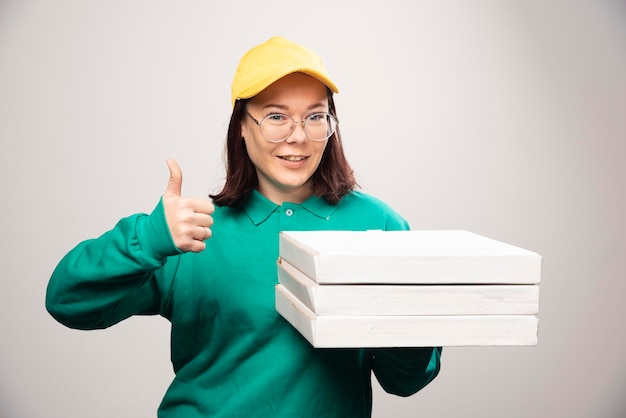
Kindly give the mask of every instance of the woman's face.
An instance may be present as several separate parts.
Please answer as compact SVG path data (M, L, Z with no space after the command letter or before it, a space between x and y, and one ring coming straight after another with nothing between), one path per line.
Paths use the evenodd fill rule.
M286 201L300 203L312 195L310 179L320 163L327 141L313 141L307 138L301 124L297 124L290 137L283 142L273 143L266 140L261 133L260 127L246 113L242 123L242 133L248 154L256 169L258 180L258 191L274 203L281 204ZM327 90L324 84L312 77L302 73L293 73L278 80L249 101L246 109L254 119L260 121L271 113L281 113L291 116L295 122L305 120L308 115L318 112L328 112Z

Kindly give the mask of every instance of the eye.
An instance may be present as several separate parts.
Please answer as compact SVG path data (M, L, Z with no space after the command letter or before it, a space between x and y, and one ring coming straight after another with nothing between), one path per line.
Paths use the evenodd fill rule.
M307 118L307 120L314 122L318 122L323 120L326 118L326 114L324 113L316 113L309 115Z
M268 121L275 122L283 122L289 120L289 116L279 113L270 113L264 118L268 120Z

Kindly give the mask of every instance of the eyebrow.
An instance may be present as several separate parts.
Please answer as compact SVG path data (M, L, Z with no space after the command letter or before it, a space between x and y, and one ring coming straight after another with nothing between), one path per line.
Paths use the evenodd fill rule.
M269 103L261 107L262 111L268 108L278 108L283 110L286 111L290 108L286 105ZM323 102L320 102L309 105L306 110L311 110L321 107L325 108L329 106Z

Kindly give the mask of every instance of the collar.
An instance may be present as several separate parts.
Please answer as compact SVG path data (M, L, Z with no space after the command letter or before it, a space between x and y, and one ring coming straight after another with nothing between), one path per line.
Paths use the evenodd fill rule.
M250 194L243 207L248 216L255 225L259 225L265 221L275 212L280 209L281 205L276 204L272 202L255 189ZM322 198L318 196L312 196L300 204L285 202L282 206L301 207L316 216L328 220L336 209L337 207L327 202Z

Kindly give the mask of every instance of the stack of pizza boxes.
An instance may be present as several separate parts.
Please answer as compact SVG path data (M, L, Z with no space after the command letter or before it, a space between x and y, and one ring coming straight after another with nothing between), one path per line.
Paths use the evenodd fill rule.
M462 346L532 346L537 345L541 256L534 252L463 230L434 230L430 231L302 231L282 232L280 238L276 310L316 348Z

